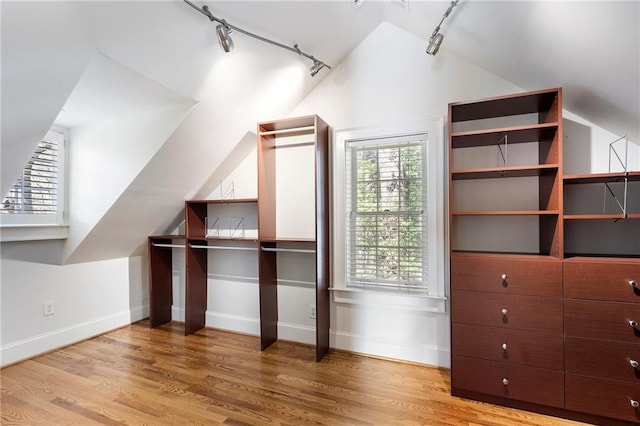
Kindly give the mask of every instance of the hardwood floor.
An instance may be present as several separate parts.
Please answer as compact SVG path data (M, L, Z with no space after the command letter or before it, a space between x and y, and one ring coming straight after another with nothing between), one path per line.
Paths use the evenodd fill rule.
M210 329L185 337L180 324L173 323L158 329L149 329L146 320L95 338L1 369L1 424L50 425L113 425L136 424L154 425L213 424L240 425L284 424L295 425L326 424L330 425L355 424L392 425L397 424L435 425L574 425L578 423L462 399L450 397L449 370L371 358L334 350L316 364L314 348L305 345L280 341L263 353L259 351L259 338Z

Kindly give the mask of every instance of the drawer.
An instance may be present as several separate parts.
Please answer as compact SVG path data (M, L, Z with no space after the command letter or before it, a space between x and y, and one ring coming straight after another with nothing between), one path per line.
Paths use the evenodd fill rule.
M636 343L640 343L640 304L636 303L609 302L576 300L566 299L564 303L565 315L565 335L571 336Z
M566 371L579 374L602 377L640 384L640 344L568 337L565 343L565 361Z
M634 400L640 402L640 385L617 381L571 374L566 373L566 408L572 410L625 420L630 421L640 422L640 410L632 405Z
M563 370L563 337L561 333L553 334L474 325L452 323L452 353L459 355L521 365L559 370Z
M459 290L452 292L451 299L452 321L454 322L544 332L563 333L562 298L517 295Z
M544 257L517 255L484 255L468 253L452 253L451 258L451 289L472 290L533 295L556 296L560 297L562 293L562 265L561 261Z
M530 367L513 365L459 356L453 356L452 360L451 381L452 389L465 390L556 407L562 407L564 403L564 376L563 372Z
M640 259L582 259L565 261L563 270L564 276L564 297L587 299L632 302L640 302Z

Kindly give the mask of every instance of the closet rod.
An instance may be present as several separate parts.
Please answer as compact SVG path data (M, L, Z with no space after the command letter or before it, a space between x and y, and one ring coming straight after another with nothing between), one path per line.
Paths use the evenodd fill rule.
M293 133L297 133L315 130L315 126L305 126L307 127L302 127L286 129L277 130L269 131L264 131L259 133L260 136L276 135L281 134Z
M271 252L280 252L301 253L316 253L316 251L312 249L299 249L281 248L261 247L262 251Z
M152 244L154 247L167 248L185 248L185 245L173 244L154 243Z
M229 250L250 251L256 251L259 250L255 247L238 247L226 246L200 245L190 244L190 248L211 249Z

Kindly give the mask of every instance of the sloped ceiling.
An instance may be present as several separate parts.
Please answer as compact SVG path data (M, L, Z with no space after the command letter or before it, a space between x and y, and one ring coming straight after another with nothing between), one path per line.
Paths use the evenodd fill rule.
M0 187L5 193L39 140L55 120L96 54L101 54L173 93L198 103L173 133L153 142L155 152L113 199L111 204L87 226L87 232L66 254L73 262L123 256L136 252L147 233L165 232L179 214L184 200L207 192L203 186L260 121L287 115L329 71L323 70L314 79L308 75L309 61L238 34L234 35L235 51L226 55L217 47L214 25L182 1L1 1L2 18L2 167ZM566 108L616 134L627 134L637 143L640 125L640 1L498 1L462 0L442 27L446 39L441 47L527 90L563 86ZM383 21L389 21L426 41L450 2L410 0L408 11L389 0L361 0L358 8L349 0L326 1L197 1L199 5L208 4L214 14L238 26L290 45L295 44L334 67ZM58 124L81 126L94 119L74 115L72 107ZM86 180L106 178L88 173ZM126 146L119 155L127 156Z

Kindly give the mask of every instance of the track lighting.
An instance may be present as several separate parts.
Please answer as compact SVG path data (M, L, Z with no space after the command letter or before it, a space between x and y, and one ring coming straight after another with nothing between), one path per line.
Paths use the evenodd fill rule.
M429 44L426 50L426 53L432 56L434 56L437 52L443 40L443 35L440 33L436 33L436 34L431 36L429 40Z
M439 32L442 24L449 15L453 9L457 4L459 0L453 0L450 5L444 14L440 22L433 31L431 36L429 40L429 44L426 50L426 53L433 56L437 53L443 40L444 36Z
M217 22L216 31L220 47L226 52L233 50L234 45L230 35L232 31L246 35L266 43L288 50L313 61L313 65L310 69L310 76L315 76L318 72L324 68L331 69L329 65L304 52L298 48L298 44L291 47L253 33L227 23L226 20L214 16L206 5L201 8L197 6L189 0L183 0L187 4L204 15L208 17L211 22Z
M310 75L313 77L323 68L327 65L325 63L315 60L311 68L310 69Z
M230 36L231 30L224 24L218 24L216 27L216 31L220 47L227 53L233 50L234 46L233 41Z

